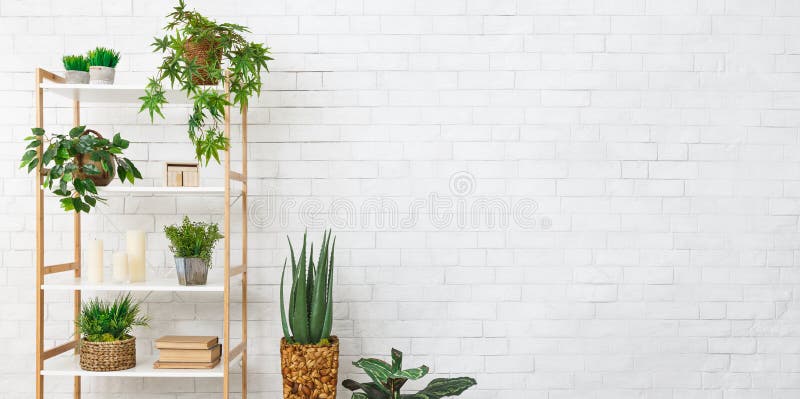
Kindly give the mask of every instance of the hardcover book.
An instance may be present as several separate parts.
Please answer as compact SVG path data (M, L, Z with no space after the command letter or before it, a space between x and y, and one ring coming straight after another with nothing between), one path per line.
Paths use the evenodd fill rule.
M163 336L155 340L155 347L158 349L191 349L208 350L218 344L218 337L214 336Z

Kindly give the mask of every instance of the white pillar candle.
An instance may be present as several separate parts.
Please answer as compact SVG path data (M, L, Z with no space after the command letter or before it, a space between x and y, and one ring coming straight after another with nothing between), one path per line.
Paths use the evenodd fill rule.
M130 282L141 282L145 280L145 257L146 245L145 232L140 230L133 230L127 232L126 242L127 246L128 278Z
M128 280L128 256L126 252L114 252L112 258L112 278L114 282L120 283L124 282Z
M87 278L90 283L103 283L103 242L100 240L90 240L87 250Z

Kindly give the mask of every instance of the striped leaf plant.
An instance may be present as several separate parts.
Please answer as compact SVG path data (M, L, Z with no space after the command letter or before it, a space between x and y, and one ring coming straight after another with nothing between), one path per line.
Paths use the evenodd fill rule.
M343 381L342 385L352 391L362 391L353 393L351 399L437 399L452 396L457 396L478 383L472 377L440 378L433 379L424 389L412 394L401 394L400 389L409 380L416 380L426 376L430 369L424 365L420 367L402 370L402 352L393 348L391 351L392 363L389 364L379 359L369 358L362 358L352 364L361 369L371 378L371 382L360 383L350 379Z

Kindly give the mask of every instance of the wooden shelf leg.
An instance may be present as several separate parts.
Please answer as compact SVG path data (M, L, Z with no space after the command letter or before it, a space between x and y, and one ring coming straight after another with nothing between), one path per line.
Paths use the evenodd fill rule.
M74 231L74 261L75 265L74 274L75 278L79 279L81 275L82 260L81 255L82 244L81 239L81 219L80 212L76 211L74 213L73 229ZM73 300L74 320L78 319L81 307L81 290L75 290ZM80 126L80 102L76 100L73 103L73 126ZM73 383L74 399L81 399L81 376L75 376ZM77 325L74 327L75 337L80 338L80 334ZM78 349L76 346L75 353L78 354Z
M230 116L231 106L225 106L224 127L224 134L228 144L224 153L225 185L224 222L224 291L223 352L224 356L223 373L223 399L229 399L230 389L230 359L228 358L230 351L230 265L231 241L230 236L231 232L230 223L230 200L231 196L230 177L231 166L230 151ZM229 72L226 72L225 81L225 87L226 99L230 102L230 81Z
M37 399L44 399L44 379L41 373L44 361L42 356L44 348L44 293L42 289L44 269L44 208L43 204L44 198L42 188L41 162L37 167L35 180L36 234L36 306L36 381L35 390ZM43 128L43 90L41 86L43 79L43 70L37 67L35 74L36 127ZM39 158L43 152L43 143L37 149Z
M248 259L247 255L248 247L248 224L247 201L247 118L247 107L245 106L242 110L241 134L242 138L242 173L243 177L241 198L242 210L242 265L243 269L242 274L242 338L243 348L241 361L242 385L242 399L247 399L247 269Z

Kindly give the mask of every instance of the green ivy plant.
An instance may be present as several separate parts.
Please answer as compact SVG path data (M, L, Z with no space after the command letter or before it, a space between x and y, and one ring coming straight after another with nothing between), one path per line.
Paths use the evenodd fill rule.
M92 342L108 342L124 340L130 338L130 334L134 326L148 326L149 320L147 316L143 315L139 303L135 302L129 293L124 295L120 295L112 302L107 302L97 298L92 299L82 305L80 314L75 322L78 333L82 335L85 340Z
M181 225L177 225L165 226L164 231L166 236L171 243L169 247L175 256L183 258L199 258L203 260L210 269L211 266L213 250L218 240L225 237L219 231L219 227L217 223L194 222L185 216Z
M361 369L371 378L372 382L362 383L349 379L342 381L343 386L352 391L359 390L363 392L354 392L351 399L439 399L443 397L457 396L476 384L476 380L470 377L440 378L433 379L424 389L412 394L401 394L400 391L403 385L409 380L416 380L422 378L430 371L426 365L416 368L402 370L402 352L393 348L391 351L392 365L379 359L369 358L362 358L352 364Z
M148 111L152 122L156 113L163 118L162 108L167 101L163 84L166 79L172 87L178 86L194 103L188 119L188 135L195 147L196 159L207 164L212 158L219 162L218 152L226 149L228 144L220 125L224 120L225 106L232 105L246 108L249 96L259 95L262 87L261 71L269 72L266 61L271 60L269 49L260 43L249 42L241 35L250 31L246 26L229 23L218 23L195 11L186 10L185 0L179 0L178 6L168 15L169 21L164 29L169 33L162 38L156 37L152 45L154 52L165 54L155 76L149 79L139 112ZM230 94L234 95L231 102L214 86L207 86L197 83L207 77L215 81L225 79L225 70L229 71ZM201 45L207 48L206 63L198 63L192 54L187 54L187 45Z
M284 294L284 278L286 266L285 261L280 284L280 303L281 319L284 337L288 343L301 344L315 344L328 345L332 327L332 295L335 243L335 236L331 246L331 230L323 233L323 238L316 267L314 263L313 242L308 257L306 249L306 234L304 234L302 247L299 255L296 259L290 239L289 244L291 253L292 281L288 312L285 307Z
M89 72L89 62L88 58L82 55L66 55L62 57L62 62L66 71L74 71Z
M135 179L142 179L141 173L129 159L121 156L129 146L129 142L116 133L111 140L87 133L95 131L86 130L85 126L78 126L70 130L68 134L55 134L48 136L43 128L32 128L32 135L25 138L28 144L21 160L20 168L27 168L28 174L41 165L44 175L43 186L62 198L60 200L61 207L66 211L88 212L99 202L104 202L90 176L100 175L104 172L117 175L122 182L128 181L132 184ZM40 156L38 149L44 143L47 147ZM93 162L82 162L85 155Z

